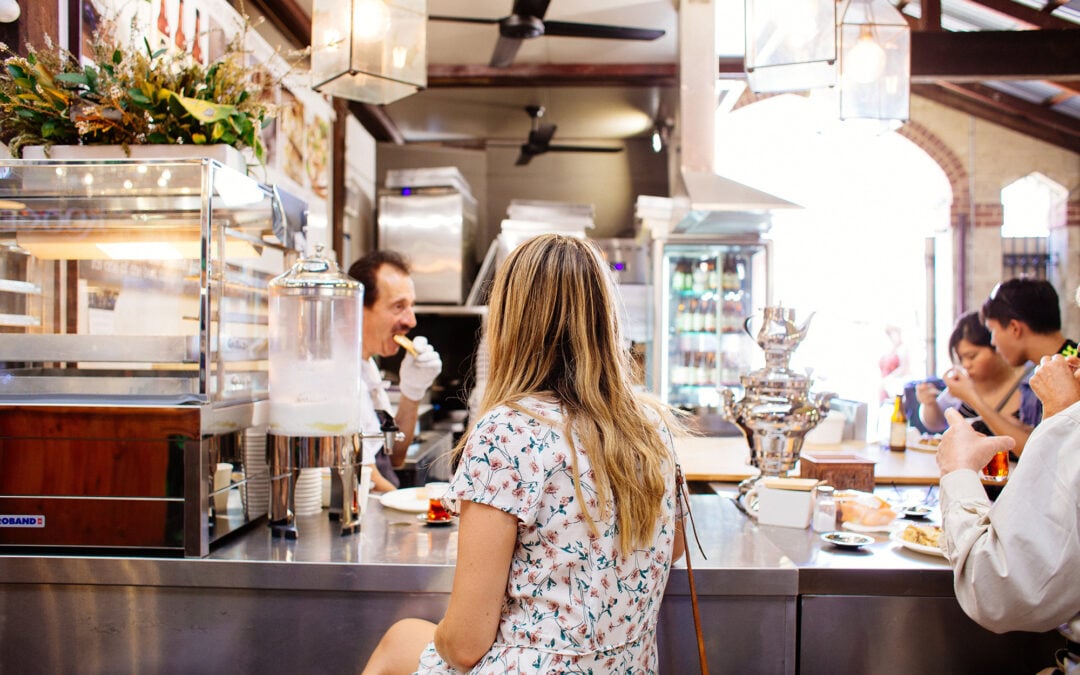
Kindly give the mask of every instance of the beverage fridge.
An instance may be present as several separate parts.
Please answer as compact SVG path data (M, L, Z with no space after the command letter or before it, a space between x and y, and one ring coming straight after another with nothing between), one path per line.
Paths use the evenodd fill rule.
M653 253L655 298L654 340L650 354L650 377L652 387L665 402L697 413L705 419L720 406L719 387L740 386L740 377L753 369L752 359L760 359L761 351L744 328L747 317L771 303L771 242L754 234L701 237L671 237L655 240Z

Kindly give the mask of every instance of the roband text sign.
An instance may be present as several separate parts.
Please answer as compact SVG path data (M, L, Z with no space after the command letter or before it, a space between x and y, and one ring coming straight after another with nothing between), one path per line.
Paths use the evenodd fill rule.
M45 517L42 515L0 515L0 527L10 528L15 527L41 528L45 528Z

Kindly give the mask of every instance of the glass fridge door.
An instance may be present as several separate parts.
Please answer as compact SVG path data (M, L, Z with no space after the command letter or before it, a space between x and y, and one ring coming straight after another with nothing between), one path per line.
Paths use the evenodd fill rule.
M740 376L751 372L761 351L743 328L746 318L769 302L767 241L731 242L712 240L662 244L656 285L659 293L657 324L658 336L653 380L662 399L673 405L690 410L720 407L720 387L740 386Z

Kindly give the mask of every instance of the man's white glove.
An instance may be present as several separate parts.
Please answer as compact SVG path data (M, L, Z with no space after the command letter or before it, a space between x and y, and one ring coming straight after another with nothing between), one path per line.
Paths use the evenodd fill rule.
M441 373L442 363L439 355L423 336L418 336L412 340L417 356L406 353L399 370L399 387L401 394L405 397L415 401L420 401L437 376Z

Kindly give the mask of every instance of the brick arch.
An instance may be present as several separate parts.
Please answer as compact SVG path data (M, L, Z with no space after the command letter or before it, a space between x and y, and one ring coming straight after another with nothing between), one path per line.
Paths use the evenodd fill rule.
M969 212L971 207L968 187L969 175L961 160L943 140L923 124L913 121L908 121L896 132L916 145L930 156L944 171L950 184L952 195L950 210L950 224L955 229Z

